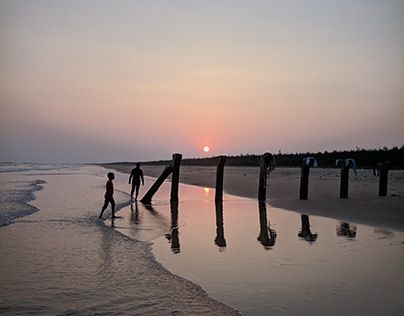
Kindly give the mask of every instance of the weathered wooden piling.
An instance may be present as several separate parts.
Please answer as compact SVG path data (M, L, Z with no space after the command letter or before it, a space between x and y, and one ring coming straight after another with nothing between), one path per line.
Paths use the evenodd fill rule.
M306 165L303 165L301 169L301 173L300 190L300 199L303 200L307 200L308 198L308 191L309 179L309 175L310 167Z
M317 167L317 163L315 159L311 157L309 157L303 159L301 170L300 192L300 199L303 200L307 200L308 198L309 177L310 169L312 167Z
M341 199L345 199L348 198L348 194L349 178L349 166L345 166L345 164L341 169L340 189L340 197Z
M223 209L223 202L221 201L217 201L215 202L216 220L216 236L214 241L217 246L221 248L227 247L226 246L226 241L224 235L224 230Z
M381 163L379 169L379 196L386 196L387 194L388 174L388 172L390 168L390 162L386 161L388 162Z
M151 187L140 201L144 204L150 204L152 199L152 198L162 184L165 180L173 171L173 167L171 164L166 166L162 173L159 177L153 184Z
M261 157L260 164L259 180L258 195L258 200L260 201L264 201L266 200L267 178L268 174L275 169L275 163L273 155L270 153L266 153Z
M356 176L357 174L356 166L356 162L355 160L351 158L346 158L348 159L337 159L335 163L337 167L341 168L340 179L340 199L344 199L348 198L349 178L349 169L352 168Z
M216 181L215 200L216 202L224 200L223 199L223 181L224 171L224 167L227 157L225 156L219 156L218 159L217 164Z
M179 176L180 166L182 158L182 155L178 153L174 153L176 154L173 154L173 172L172 177L171 190L170 201L175 202L179 201L178 195L179 181Z

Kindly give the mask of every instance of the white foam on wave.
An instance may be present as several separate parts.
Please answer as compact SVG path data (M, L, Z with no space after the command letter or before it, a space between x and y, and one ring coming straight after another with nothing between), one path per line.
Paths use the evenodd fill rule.
M42 189L45 181L38 179L31 181L10 181L12 178L3 175L0 182L0 227L12 223L17 218L29 215L40 210L28 203L36 198L36 192Z

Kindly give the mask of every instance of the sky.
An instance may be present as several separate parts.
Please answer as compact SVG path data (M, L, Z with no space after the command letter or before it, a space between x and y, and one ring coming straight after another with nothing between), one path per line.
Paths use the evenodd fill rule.
M135 1L73 0L0 0L0 161L71 162L143 161L170 158L176 151L187 157L202 157L221 154L299 152L400 146L404 145L404 1L398 0L268 0L264 1L218 0L139 0ZM203 152L203 146L210 146L210 153Z

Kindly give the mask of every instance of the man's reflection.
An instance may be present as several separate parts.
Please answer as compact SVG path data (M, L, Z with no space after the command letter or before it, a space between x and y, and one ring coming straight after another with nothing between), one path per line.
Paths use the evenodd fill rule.
M175 254L180 253L179 231L178 228L178 201L172 201L171 203L170 201L171 213L171 229L169 233L165 235L167 239L171 242L171 249Z
M315 242L318 236L318 234L316 233L312 233L310 229L310 225L309 218L307 215L301 215L301 220L302 226L301 230L298 234L298 237L304 239L309 242Z
M267 219L267 214L266 203L264 202L259 202L259 209L260 229L260 233L257 239L262 244L265 249L271 249L273 245L274 246L276 241L277 235L276 231L270 228L270 223Z
M224 235L224 231L223 210L223 205L222 201L217 201L215 202L216 216L216 236L214 241L217 246L219 247L219 251L223 251L226 246L226 241Z
M350 224L346 222L340 222L340 225L336 227L338 228L336 230L337 236L340 236L350 238L355 238L356 236L356 226Z
M131 221L135 223L133 224L139 224L140 222L139 215L139 211L137 202L130 204L131 210ZM135 204L135 208L134 206Z

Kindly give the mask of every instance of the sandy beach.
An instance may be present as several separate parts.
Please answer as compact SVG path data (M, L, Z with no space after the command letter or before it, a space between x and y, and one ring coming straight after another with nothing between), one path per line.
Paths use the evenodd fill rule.
M403 285L399 276L403 274L402 253L404 233L397 229L383 229L376 225L362 225L355 221L347 222L321 216L304 215L273 206L272 199L267 203L259 203L254 199L225 194L223 203L214 203L215 190L202 186L179 184L180 203L170 203L171 182L166 181L155 195L151 205L131 201L127 173L115 172L114 186L118 217L112 221L109 207L101 221L98 217L104 196L107 170L98 166L80 165L11 165L2 167L0 188L3 225L0 229L0 272L0 313L6 315L24 314L59 315L200 315L331 315L351 315L352 311L366 315L402 315L403 307L401 296ZM254 168L227 168L225 186L232 178L239 179L246 188L244 178L254 179ZM184 168L181 177L208 179L214 179L215 168ZM156 178L145 176L145 186L141 188L141 196L153 183Z
M270 206L281 208L309 215L315 215L379 227L404 231L404 170L393 170L389 171L388 188L388 195L384 197L378 197L378 177L374 176L371 170L359 169L357 177L350 170L349 199L339 199L340 169L312 168L310 172L309 189L309 199L305 201L299 200L300 168L278 168L269 176L267 190L267 198ZM225 167L224 184L225 193L252 198L257 198L258 176L259 169L254 167ZM182 183L215 188L216 167L181 166L180 179ZM158 178L165 166L149 166L145 165L141 167L145 175ZM132 166L120 164L103 164L103 167L117 170L124 173L130 173Z

